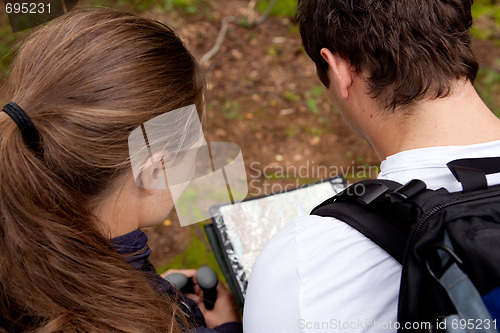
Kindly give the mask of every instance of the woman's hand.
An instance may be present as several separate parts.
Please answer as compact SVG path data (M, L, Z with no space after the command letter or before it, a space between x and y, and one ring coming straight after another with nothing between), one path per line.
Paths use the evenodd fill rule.
M203 300L203 292L197 283L196 278L196 274L197 270L193 269L189 269L185 270L169 270L162 274L162 278L171 273L181 273L192 279L195 285L195 294L187 294L185 295L196 302L201 311L204 316L208 328L213 328L228 322L241 322L241 318L233 297L227 288L220 282L217 286L217 298L213 309L211 310L206 309Z
M229 290L221 283L217 284L217 298L213 309L211 310L206 309L203 300L203 291L201 291L201 297L198 297L198 299L194 299L202 312L205 318L206 323L208 328L213 328L228 322L241 322L241 318L235 302L233 297Z

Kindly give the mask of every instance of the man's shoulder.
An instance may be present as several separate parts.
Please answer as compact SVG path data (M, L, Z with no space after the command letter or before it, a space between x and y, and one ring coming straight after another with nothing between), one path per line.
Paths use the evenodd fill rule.
M260 267L281 267L285 270L297 270L297 257L307 256L310 251L319 247L335 246L335 238L341 238L345 230L350 227L346 224L331 217L322 217L314 215L307 215L292 220L270 239L260 254L253 269L258 271ZM328 237L328 242L324 242L325 237Z
M279 326L290 324L289 318L307 318L306 320L319 322L332 319L332 312L343 321L358 318L388 318L395 321L401 265L394 259L369 239L347 224L334 218L315 216L305 216L293 220L274 236L261 253L253 268L248 287L245 308L246 318ZM366 304L373 304L373 299L378 299L377 303L385 306L379 308ZM286 331L297 332L297 322L293 321L295 327L291 327ZM277 308L282 313L286 313L286 319L276 315ZM385 313L375 313L374 308ZM353 302L353 292L357 297ZM335 295L335 297L325 297L325 295Z
M305 246L319 237L323 235L329 235L330 239L341 238L343 237L345 232L348 232L351 227L344 222L332 217L323 217L315 215L306 215L292 220L275 235L271 239L266 246L263 251L264 252L276 246L281 246L285 243L291 242L299 246Z
M267 244L259 256L257 266L263 265L268 267L271 265L284 266L288 269L301 270L313 265L321 265L326 260L353 260L362 259L369 252L375 257L393 260L388 254L358 231L346 223L335 218L310 215L294 219L275 235Z

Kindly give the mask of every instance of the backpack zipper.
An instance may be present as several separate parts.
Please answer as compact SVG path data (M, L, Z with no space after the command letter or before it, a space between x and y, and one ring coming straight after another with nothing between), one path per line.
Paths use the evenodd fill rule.
M408 254L415 241L418 234L422 226L435 214L441 210L448 207L459 204L484 199L491 198L500 195L500 191L496 191L488 193L473 195L442 204L435 207L426 213L420 220L416 226L414 230L410 235L405 247L403 254L403 264L401 283L401 291L398 298L398 314L397 318L399 323L402 304L401 300L406 297L408 290L407 282L405 278L407 269L407 265L409 258Z

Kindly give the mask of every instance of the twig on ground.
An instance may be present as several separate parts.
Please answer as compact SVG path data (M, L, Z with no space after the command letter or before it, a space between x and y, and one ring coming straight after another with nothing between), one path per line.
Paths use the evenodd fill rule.
M200 61L200 63L202 66L210 59L219 51L221 47L228 29L228 26L230 22L234 22L235 18L232 16L227 16L221 19L221 28L218 35L214 45L208 52L203 55Z
M278 0L271 0L263 14L255 20L252 26L253 27L255 27L261 24L266 20L270 13L272 9L275 5L277 1Z
M221 27L213 47L201 57L200 62L202 66L206 64L211 58L215 56L220 49L226 36L229 25L229 23L237 22L236 18L232 16L226 16L221 19ZM276 4L277 0L271 0L263 14L254 21L248 28L254 28L261 24L266 20L275 4ZM240 22L239 25L243 25Z

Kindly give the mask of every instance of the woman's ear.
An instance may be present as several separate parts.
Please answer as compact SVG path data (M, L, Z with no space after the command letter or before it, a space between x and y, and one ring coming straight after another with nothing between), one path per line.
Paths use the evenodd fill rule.
M145 189L148 194L151 195L154 193L154 190L161 189L167 189L168 185L163 158L164 158L164 154L153 154L146 160L136 180L137 185L138 185Z
M341 57L337 52L332 53L328 48L324 48L320 50L320 54L329 65L330 73L329 78L336 82L330 82L330 86L334 85L338 89L338 93L341 98L346 99L349 97L349 89L353 82L352 71L350 63L346 60Z

